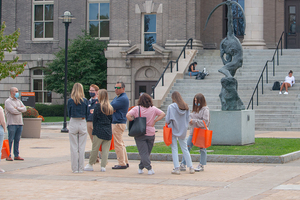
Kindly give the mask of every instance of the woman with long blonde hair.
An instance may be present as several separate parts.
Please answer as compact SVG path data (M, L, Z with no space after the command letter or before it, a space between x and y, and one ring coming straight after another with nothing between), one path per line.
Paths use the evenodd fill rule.
M88 100L85 98L82 84L78 83L74 83L71 94L71 98L68 101L68 114L70 118L69 129L70 148L71 154L71 166L73 173L82 173L84 168L84 158L85 148L87 136L87 125L86 121L88 113Z
M171 146L172 150L172 155L174 167L173 171L170 173L179 175L180 174L178 152L177 139L179 142L180 146L182 150L183 156L185 159L189 168L191 174L195 173L195 171L192 165L191 157L187 147L186 134L189 122L189 108L182 98L179 92L175 91L172 94L172 99L173 103L168 106L166 118L166 122L171 129L172 127L172 142Z
M112 115L114 111L112 106L110 105L107 91L104 89L102 89L98 91L98 101L99 103L95 106L94 110L93 119L93 132L92 130L93 140L92 149L89 160L89 164L86 165L84 169L86 171L93 171L93 166L96 162L97 161L97 157L99 150L101 144L102 146L101 167L101 171L104 172L106 171L106 167L108 158L109 149L111 144L112 134L111 124L112 122Z

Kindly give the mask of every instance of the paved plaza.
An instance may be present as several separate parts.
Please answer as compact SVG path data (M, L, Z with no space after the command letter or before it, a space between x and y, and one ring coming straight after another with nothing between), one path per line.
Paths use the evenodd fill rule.
M22 138L20 144L20 155L26 160L9 162L4 160L0 161L0 167L7 171L0 175L0 199L203 199L235 199L239 200L244 199L258 200L263 199L300 199L300 160L293 161L285 164L226 163L216 163L208 162L205 171L192 174L184 172L179 175L170 174L174 164L169 161L152 161L155 175L148 175L146 169L144 174L138 174L138 160L130 160L130 167L125 170L111 170L112 165L118 164L116 160L109 160L106 172L100 172L100 165L93 166L95 171L75 174L71 170L68 133L60 133L61 126L42 126L41 139ZM256 137L280 137L295 138L300 137L300 132L256 132ZM125 134L124 140L126 145L134 145L134 140ZM162 141L162 131L158 130L156 141ZM86 151L91 150L91 143L88 137ZM85 164L89 163L86 158Z

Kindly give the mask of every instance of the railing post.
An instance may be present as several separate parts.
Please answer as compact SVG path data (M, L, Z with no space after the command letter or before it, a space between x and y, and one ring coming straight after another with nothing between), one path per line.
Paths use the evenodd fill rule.
M254 106L253 105L253 96L252 99L252 111Z
M268 83L268 61L265 66L266 68L266 83Z
M263 93L263 74L261 75L262 79L262 95Z
M275 76L275 60L273 58L273 76Z
M164 86L164 74L162 77L162 86Z
M258 92L259 94L258 88L258 84L257 87L257 107L258 105Z
M177 72L178 70L178 59L176 62L177 68Z
M277 67L279 64L279 50L277 48Z
M184 60L186 58L186 54L185 49L184 47Z
M282 38L283 34L281 37L281 57L282 55Z
M172 68L173 66L172 65L173 61L170 61L171 63L170 62L171 66L171 74L172 72Z
M192 45L193 39L191 39L191 48L192 50Z

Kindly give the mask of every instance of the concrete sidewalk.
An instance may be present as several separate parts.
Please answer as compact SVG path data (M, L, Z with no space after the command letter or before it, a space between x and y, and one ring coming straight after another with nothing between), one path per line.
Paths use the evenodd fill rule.
M20 155L26 160L9 162L4 160L0 163L0 167L7 171L0 175L0 199L115 199L119 198L126 199L237 199L300 199L300 160L293 161L286 164L269 164L221 163L209 162L205 167L205 171L193 174L184 171L181 175L172 175L171 171L173 167L173 163L169 161L152 161L155 175L147 175L147 171L143 174L137 174L139 160L130 160L130 167L125 170L113 170L110 168L118 162L115 160L109 160L106 172L100 172L100 164L94 166L94 172L85 172L81 174L73 174L71 171L69 141L68 134L64 133L60 133L61 126L55 127L55 125L49 126L43 125L42 133L40 139L34 139L22 138L20 144ZM299 138L300 132L257 132L255 137L276 137ZM124 133L124 140L126 145L134 145L134 139L127 137ZM162 141L162 131L158 130L156 138L156 141ZM91 143L88 138L86 146L86 151L91 150ZM88 160L84 161L87 165ZM198 165L195 161L194 166Z

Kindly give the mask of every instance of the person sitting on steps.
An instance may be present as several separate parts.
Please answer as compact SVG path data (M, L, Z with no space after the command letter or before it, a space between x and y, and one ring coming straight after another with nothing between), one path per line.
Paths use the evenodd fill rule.
M194 63L191 63L188 69L188 74L191 76L189 77L193 76L197 76L199 72L199 70L195 70L196 65L197 67L197 62L192 62Z
M285 80L282 84L280 89L279 94L282 94L282 90L284 86L286 91L285 93L284 91L284 94L288 94L288 87L292 87L295 82L295 79L293 75L293 71L291 69L288 74L289 75L285 77Z

